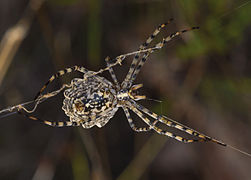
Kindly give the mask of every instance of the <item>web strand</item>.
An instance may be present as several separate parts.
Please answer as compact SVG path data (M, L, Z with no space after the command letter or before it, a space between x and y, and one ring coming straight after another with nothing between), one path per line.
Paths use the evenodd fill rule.
M243 154L251 158L251 154L247 152L241 150L237 148L227 144L226 148L227 147L229 147L229 148L241 153L242 154Z

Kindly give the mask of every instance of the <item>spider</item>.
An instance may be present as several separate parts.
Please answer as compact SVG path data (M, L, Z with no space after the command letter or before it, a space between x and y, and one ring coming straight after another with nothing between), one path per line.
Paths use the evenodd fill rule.
M191 143L200 141L205 142L209 141L223 146L227 146L251 157L251 155L233 147L223 142L210 137L192 129L165 116L157 114L139 104L138 101L146 98L146 96L138 94L138 89L142 88L143 84L133 84L142 67L150 55L154 52L161 49L164 45L175 37L192 30L198 29L198 27L194 27L172 33L154 46L149 48L148 46L165 26L173 20L171 18L167 23L159 25L154 31L140 47L137 51L121 55L112 60L108 56L105 60L107 67L96 72L87 69L79 66L75 66L58 71L56 74L52 75L49 79L36 95L35 100L36 104L32 110L28 110L22 105L16 106L8 110L11 111L16 108L17 112L33 120L39 121L47 125L55 127L74 126L81 126L84 128L92 128L93 126L102 127L112 118L119 108L122 108L132 129L137 132L144 132L152 130L159 134L164 135L184 143ZM43 120L27 114L34 112L38 104L46 99L56 95L64 90L64 99L62 108L66 115L69 117L70 121L59 122ZM83 78L74 78L69 84L65 84L58 90L50 93L44 94L43 93L47 86L55 80L55 79L73 71L77 71L83 73ZM134 55L134 56L128 72L123 82L119 83L113 70L113 66L120 64L126 59L124 58ZM175 128L190 135L195 138L188 139L167 131L159 127L158 124L163 124L170 127ZM131 117L129 110L133 112L146 123L147 127L137 127ZM98 75L108 70L114 82L112 82Z

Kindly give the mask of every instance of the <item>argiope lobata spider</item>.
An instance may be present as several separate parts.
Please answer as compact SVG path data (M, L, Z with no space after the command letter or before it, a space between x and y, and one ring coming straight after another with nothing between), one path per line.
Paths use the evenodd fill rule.
M165 24L161 24L139 48L139 50L134 52L121 55L115 58L115 62L111 61L109 57L105 59L107 67L96 72L90 71L83 67L75 66L58 71L55 75L51 76L47 83L44 85L35 97L35 107L30 111L21 105L15 107L21 115L22 114L30 119L39 121L50 126L58 127L69 126L82 126L85 128L90 128L94 126L103 127L114 115L120 107L123 109L131 128L136 132L140 132L153 130L159 134L164 135L185 143L190 143L200 141L204 142L209 141L216 143L223 146L227 146L247 155L251 157L251 155L206 135L192 129L167 117L155 113L136 102L147 97L143 95L138 95L137 90L144 86L141 84L134 85L133 83L150 54L160 49L169 41L185 32L197 29L199 27L194 27L173 33L165 38L154 46L148 49L148 46L164 27L172 21L172 18ZM37 105L47 98L54 96L63 91L64 89L64 99L62 108L67 116L69 115L70 121L62 122L45 121L33 116L31 116L23 112L31 113L35 111ZM70 84L64 84L59 90L46 94L42 94L48 85L54 81L57 78L73 71L78 71L83 73L83 78L74 78ZM113 66L120 64L126 57L133 55L135 56L130 66L130 68L123 82L120 84L117 79L113 70ZM161 123L179 130L191 135L196 138L188 139L164 130L157 125ZM147 124L147 127L142 128L135 125L131 116L129 110L133 112ZM108 70L114 82L112 83L98 74Z

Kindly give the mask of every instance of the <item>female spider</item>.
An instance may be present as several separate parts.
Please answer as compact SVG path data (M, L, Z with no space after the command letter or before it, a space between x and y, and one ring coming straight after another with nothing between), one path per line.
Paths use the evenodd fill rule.
M148 131L153 130L159 134L164 135L185 143L190 143L200 141L210 141L223 146L227 146L251 157L251 155L213 138L205 135L167 117L155 113L136 102L147 97L143 95L138 95L137 90L143 86L142 84L138 84L134 85L133 83L150 54L162 48L168 41L181 34L198 28L199 27L194 27L173 33L165 38L154 46L148 49L148 46L163 28L173 20L171 19L166 23L160 25L140 47L138 51L133 52L121 55L115 58L115 62L111 61L108 56L105 60L107 67L96 72L90 71L83 67L75 66L58 71L55 75L51 76L47 83L43 86L36 96L35 99L36 104L33 110L29 111L21 105L17 106L18 112L33 120L37 120L47 125L56 127L71 126L81 126L85 128L90 128L94 126L102 127L113 117L120 106L124 111L130 126L136 132ZM39 103L48 98L56 95L64 90L64 99L62 108L67 116L69 116L70 121L62 122L55 122L42 120L33 116L26 114L21 110L30 113L34 111ZM64 84L59 90L46 94L41 94L51 82L57 78L73 71L78 71L83 73L83 78L74 78L70 84ZM135 56L130 66L130 68L123 82L119 84L112 67L120 63L127 57L133 55ZM195 139L188 139L164 130L157 125L161 123L177 129L193 136ZM129 110L133 112L143 120L147 125L147 127L137 127L131 118ZM108 70L114 82L113 83L98 75L107 70Z

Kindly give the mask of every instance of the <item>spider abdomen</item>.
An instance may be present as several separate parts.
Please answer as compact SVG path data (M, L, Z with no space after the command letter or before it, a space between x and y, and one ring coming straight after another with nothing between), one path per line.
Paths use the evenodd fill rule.
M85 79L74 78L71 82L71 87L64 92L65 99L64 99L62 108L65 112L66 115L70 117L70 121L75 122L80 122L84 128L90 128L95 125L101 127L105 125L113 116L117 110L117 108L114 108L114 95L110 92L110 88L99 80L101 79L103 80L104 78L96 76Z

